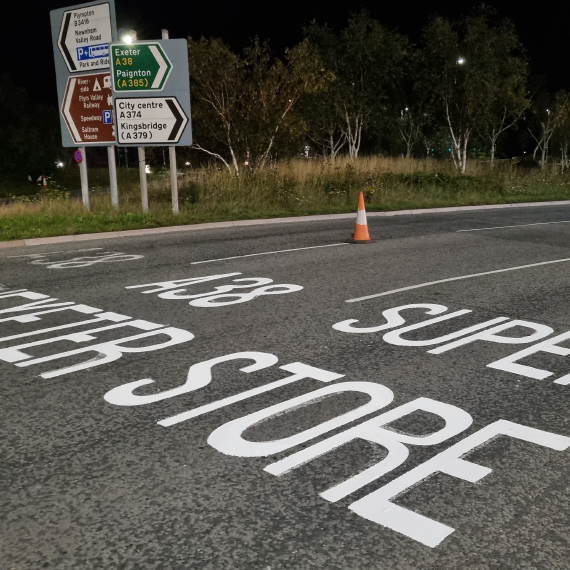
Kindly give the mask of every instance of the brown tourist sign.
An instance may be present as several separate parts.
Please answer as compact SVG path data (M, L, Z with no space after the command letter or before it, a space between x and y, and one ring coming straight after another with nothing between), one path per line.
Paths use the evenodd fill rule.
M74 142L81 145L94 144L107 144L115 142L115 130L113 122L113 110L111 76L109 72L96 73L78 76L72 76L68 78L67 85L62 107L62 114Z

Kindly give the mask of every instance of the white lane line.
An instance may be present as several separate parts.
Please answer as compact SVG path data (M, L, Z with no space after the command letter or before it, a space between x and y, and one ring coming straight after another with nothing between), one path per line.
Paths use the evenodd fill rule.
M494 227L490 227L471 229L457 230L456 233L463 232L481 231L486 230L500 229L511 228L531 226L542 225L557 224L566 223L570 223L570 221L557 221L553 222L531 223L528 224L513 225Z
M266 255L280 253L297 251L320 248L348 245L348 243L334 243L336 244L331 244L298 248L265 252L235 256L223 258L215 259L193 262L190 264L200 264L213 262L218 261L229 260L248 257Z
M380 293L358 298L350 299L345 302L349 303L356 302L393 294L400 292L421 288L437 284L476 277L523 269L557 263L568 262L570 258L561 259L555 260L508 268L473 274L466 275L428 282L401 288Z

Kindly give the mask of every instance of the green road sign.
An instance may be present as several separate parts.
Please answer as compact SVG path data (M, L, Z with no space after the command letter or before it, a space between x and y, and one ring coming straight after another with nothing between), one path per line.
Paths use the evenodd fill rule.
M113 88L115 92L122 92L162 90L173 66L158 42L142 42L130 44L111 44L111 65L113 81Z

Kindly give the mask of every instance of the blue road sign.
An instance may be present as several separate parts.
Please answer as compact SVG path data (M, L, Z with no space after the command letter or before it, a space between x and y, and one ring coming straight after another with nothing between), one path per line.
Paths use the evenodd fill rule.
M112 122L112 112L109 110L104 110L103 113L103 123L106 124L111 124Z
M109 44L105 43L91 45L76 48L77 54L77 59L80 61L97 59L109 57Z

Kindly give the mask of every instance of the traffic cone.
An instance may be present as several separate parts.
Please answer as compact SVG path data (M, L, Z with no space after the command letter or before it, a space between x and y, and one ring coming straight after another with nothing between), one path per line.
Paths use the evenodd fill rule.
M360 192L359 196L357 216L354 234L352 238L348 240L349 243L360 244L372 243L373 241L369 235L367 223L363 192Z
M42 187L43 189L47 189L48 187L47 181L45 175L42 175Z

